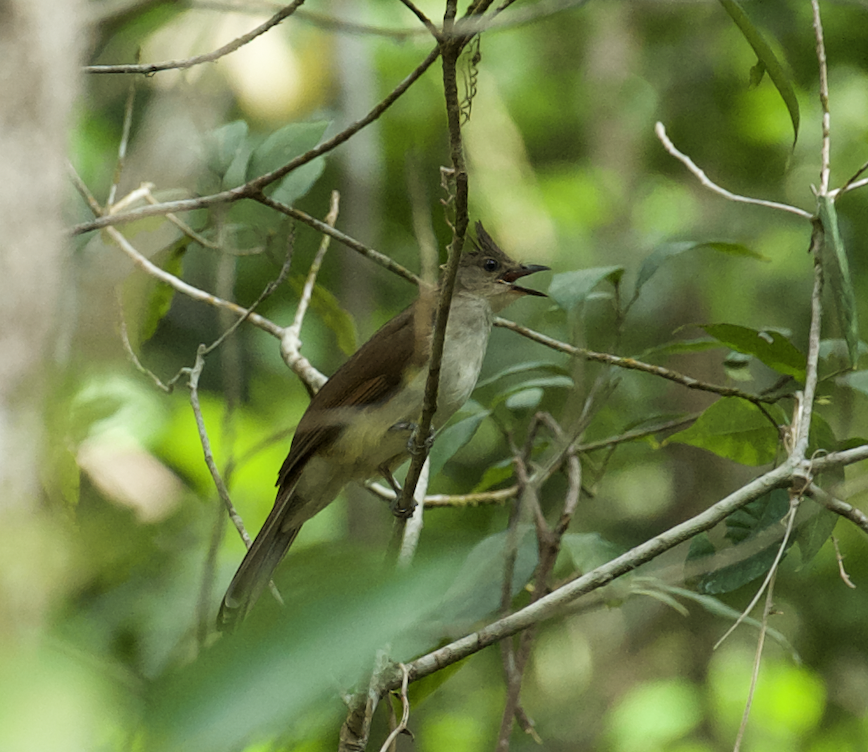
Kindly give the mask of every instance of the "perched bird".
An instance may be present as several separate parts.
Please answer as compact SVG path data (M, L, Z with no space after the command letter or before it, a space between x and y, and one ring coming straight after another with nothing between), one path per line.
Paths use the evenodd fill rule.
M305 522L326 507L349 481L363 481L379 473L394 486L391 474L409 455L408 444L422 411L434 319L434 296L423 296L377 331L316 393L298 425L288 455L279 472L275 504L231 582L221 604L217 625L221 631L230 631L247 615ZM446 330L434 427L440 427L467 401L477 382L495 314L525 294L545 296L540 292L515 285L517 279L549 267L519 264L505 254L477 221L475 248L461 256Z

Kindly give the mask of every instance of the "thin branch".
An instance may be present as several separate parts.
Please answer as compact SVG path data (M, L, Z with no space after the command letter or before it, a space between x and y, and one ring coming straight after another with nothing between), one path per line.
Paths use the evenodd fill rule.
M852 589L856 589L856 585L852 581L844 568L843 559L837 538L833 535L831 538L835 550L836 560L838 564L839 571L839 575L845 584Z
M321 388L327 379L324 375L312 366L308 359L301 355L301 329L304 317L314 290L316 279L329 246L330 236L324 233L319 248L309 270L292 324L285 329L281 341L281 356L294 373L298 375L310 391L314 392ZM333 228L338 218L340 196L337 191L332 191L329 211L326 217L326 226Z
M799 208L786 204L743 196L732 193L713 182L689 157L678 150L668 137L662 123L657 122L655 126L655 133L667 151L686 166L690 172L694 174L703 186L732 201L756 205L788 212L807 219L812 219L812 214Z
M493 325L508 329L557 351L587 360L627 369L645 372L674 382L688 388L712 393L727 397L737 397L758 405L762 403L775 403L788 395L763 396L756 395L734 388L711 384L663 367L650 364L630 358L626 358L576 347L547 336L504 318L496 317Z
M173 69L187 69L205 63L212 62L239 49L281 22L294 13L298 7L302 5L305 0L295 0L275 14L265 22L249 32L233 40L214 51L185 59L157 63L125 65L107 65L85 66L82 72L94 74L139 74L152 75L158 72Z
M795 430L792 453L798 459L805 460L807 450L818 377L819 352L821 335L823 275L822 250L824 243L824 229L820 220L812 220L813 227L810 245L810 251L814 269L814 281L811 298L811 313L805 383L803 394L799 401L800 408L797 422L792 425Z
M815 484L811 484L806 491L806 495L831 511L847 519L860 528L864 533L868 534L868 515L844 501L834 497Z
M456 9L456 0L447 0L442 39L439 46L442 62L444 89L452 165L456 184L456 214L453 236L445 272L441 281L432 338L429 364L422 411L413 439L412 459L406 475L402 492L393 510L396 515L406 519L412 512L415 489L428 453L427 441L436 409L441 367L446 331L459 263L469 219L467 211L468 191L468 177L461 133L461 117L456 68L463 44L462 39L451 38Z
M818 0L811 0L817 59L819 68L819 92L822 111L822 136L820 182L819 196L827 196L829 192L831 147L830 142L830 121L828 71L822 25Z
M410 10L422 23L438 43L441 41L442 36L440 31L426 15L410 0L401 0L402 4Z
M125 163L126 155L131 129L132 117L136 91L136 81L132 80L129 87L125 110L121 137L118 149L118 156L113 179L109 192L106 204L109 208L113 205Z

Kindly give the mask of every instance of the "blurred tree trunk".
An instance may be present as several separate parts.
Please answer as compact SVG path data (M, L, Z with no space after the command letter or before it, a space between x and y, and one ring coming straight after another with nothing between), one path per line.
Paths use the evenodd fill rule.
M48 362L56 356L57 303L62 293L62 273L66 244L62 207L68 190L64 166L71 106L77 87L84 10L74 0L0 0L0 49L4 63L0 79L0 223L0 423L0 510L34 508L39 495L39 459L43 427L43 402Z

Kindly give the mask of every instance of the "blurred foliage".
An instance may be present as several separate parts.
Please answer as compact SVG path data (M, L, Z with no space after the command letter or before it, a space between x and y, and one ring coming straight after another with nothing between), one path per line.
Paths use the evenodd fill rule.
M76 310L67 362L54 368L45 479L46 503L36 526L14 519L4 525L0 590L14 607L0 623L0 749L335 750L345 694L363 686L379 648L405 661L477 626L498 609L509 504L430 510L413 570L396 574L381 564L392 526L387 507L354 488L305 527L277 580L289 606L281 613L267 597L237 640L207 638L218 600L244 550L213 489L182 378L168 397L130 364L117 331L119 285L132 347L144 364L166 382L234 320L146 278L102 234L76 239L70 280ZM472 112L465 129L473 214L513 256L552 267L548 301L526 298L506 315L577 346L645 359L703 380L757 392L803 378L810 315L811 223L790 214L729 202L707 191L657 142L653 124L661 120L676 145L727 190L816 210L821 121L810 5L786 0L720 3L596 2L545 15L546 2L516 4L481 42ZM753 405L695 392L636 371L610 372L497 329L475 397L435 445L432 493L464 493L514 482L508 438L523 445L535 410L549 410L564 427L574 426L595 383L598 390L581 442L592 442L697 412L702 417L675 436L658 434L581 455L584 491L555 569L559 581L588 570L715 503L782 456L774 424ZM548 751L705 752L732 749L750 684L757 630L745 624L715 653L711 647L753 595L775 545L732 570L705 572L690 585L715 594L687 598L679 590L687 544L641 573L660 581L654 588L633 574L576 604L575 612L538 627L521 699ZM311 4L260 39L215 63L137 79L131 134L118 197L148 181L157 200L222 191L276 167L360 117L412 70L433 46L413 15L393 0ZM772 625L783 638L767 643L742 750L863 750L868 733L868 598L864 535L844 521L835 530L854 591L841 582L828 513L801 520L778 578ZM418 270L413 211L430 216L442 258L449 235L440 170L449 160L439 64L435 64L389 111L345 145L284 178L272 195L322 219L334 188L342 192L338 229ZM278 341L245 325L207 361L202 380L203 414L216 461L248 530L256 531L273 503L273 483L308 395L280 361ZM867 435L868 381L857 322L868 320L868 191L863 187L821 207L831 227L819 398L811 451L830 451ZM186 239L162 217L122 228L143 254L196 286L248 306L279 272L290 240L288 219L250 201L182 215L207 243ZM95 0L89 65L177 59L215 49L266 19L268 12L197 2L131 2L123 14ZM333 241L302 333L303 353L330 374L358 342L413 300L415 290ZM505 692L499 650L489 649L464 661L454 672L422 682L410 718L416 749L464 752L494 748ZM832 185L839 188L864 163L868 149L868 11L862 3L823 2L832 108ZM87 76L70 143L71 161L98 201L106 202L114 173L130 79L119 75ZM779 495L758 501L693 545L691 559L778 530L789 505ZM287 326L320 235L297 223L292 231L292 277L257 312ZM822 482L859 508L866 506L865 468L855 466ZM512 589L516 606L525 604L537 552L529 536L519 548ZM539 492L550 522L560 515L567 481L558 473ZM540 430L533 458L545 462L555 443ZM87 206L70 192L69 221L87 221ZM786 400L766 412L784 425L793 406ZM371 749L386 735L385 712L375 717ZM530 736L514 731L511 749L538 749ZM539 18L513 26L509 14L538 11ZM418 7L438 19L443 3L425 0ZM322 20L365 24L363 32Z

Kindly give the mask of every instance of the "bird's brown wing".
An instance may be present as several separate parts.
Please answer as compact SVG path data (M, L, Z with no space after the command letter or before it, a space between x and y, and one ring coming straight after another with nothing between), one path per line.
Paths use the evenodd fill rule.
M282 488L294 482L295 476L311 454L331 444L342 431L340 407L361 407L386 401L402 384L402 376L408 366L421 367L427 361L428 347L428 332L421 334L417 330L415 319L416 303L383 326L348 360L341 366L312 399L297 428L290 451L279 472L277 484Z

